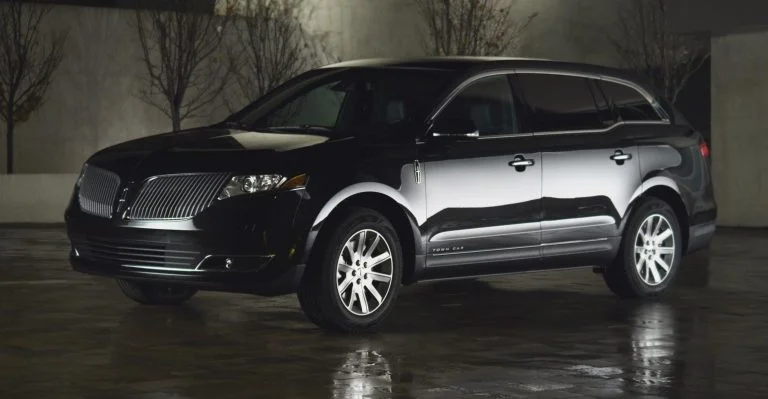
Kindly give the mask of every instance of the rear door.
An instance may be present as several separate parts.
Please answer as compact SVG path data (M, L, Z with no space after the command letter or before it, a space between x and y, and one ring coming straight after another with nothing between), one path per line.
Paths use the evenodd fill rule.
M597 84L597 80L587 75L554 72L520 71L514 80L525 98L526 105L525 131L533 133L542 151L542 255L545 263L561 266L575 266L610 260L618 246L619 227L631 201L641 187L641 181L637 146L625 134L625 128L615 116Z
M422 146L421 157L424 166L428 220L425 228L428 241L427 278L436 278L502 272L523 267L538 268L540 260L541 176L541 157L532 140L532 134L521 134L517 115L518 101L512 93L508 75L501 73L480 78L467 83L436 116L434 126L450 124L452 120L469 121L477 130L477 137L428 137Z

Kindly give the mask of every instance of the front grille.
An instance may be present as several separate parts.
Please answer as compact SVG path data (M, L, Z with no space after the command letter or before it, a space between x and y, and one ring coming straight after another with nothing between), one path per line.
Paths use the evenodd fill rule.
M78 198L81 210L86 213L106 218L110 217L112 213L112 209L120 184L120 180L119 176L112 172L85 164L80 185Z
M161 267L169 268L194 269L201 258L201 254L189 247L148 241L119 241L100 238L101 239L90 238L72 238L72 244L79 258L96 262L112 263L127 266Z
M130 219L139 220L181 219L193 217L210 206L226 181L228 174L212 173L210 174L191 174L158 176L146 181L141 188L133 205L130 212Z

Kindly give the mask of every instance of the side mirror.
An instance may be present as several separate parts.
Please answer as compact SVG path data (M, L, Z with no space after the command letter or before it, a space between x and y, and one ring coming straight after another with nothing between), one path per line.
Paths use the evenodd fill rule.
M475 138L479 137L479 132L473 120L469 119L451 118L441 118L440 120L435 122L430 130L430 136L435 137Z

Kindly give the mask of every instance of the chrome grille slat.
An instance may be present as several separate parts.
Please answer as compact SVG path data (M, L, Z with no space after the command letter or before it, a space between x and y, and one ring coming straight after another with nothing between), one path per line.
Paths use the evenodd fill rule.
M166 207L160 209L167 209L174 214L184 215L180 217L188 217L180 212L179 213L178 205L182 202L183 198L182 190L186 187L188 187L189 178L188 176L184 176L177 180L175 186L174 184L173 190L168 193L167 203ZM190 190L190 193L195 191L194 190Z
M188 212L195 214L199 213L210 205L210 200L212 200L214 196L205 197L206 193L208 193L212 191L211 185L212 181L215 181L214 176L208 176L205 177L201 183L199 192L194 196L194 200L189 202L188 207Z
M184 257L164 255L152 255L140 254L129 252L117 251L99 250L91 247L88 251L95 256L111 257L117 259L122 258L134 260L153 261L163 261L167 260L170 262L177 260L185 260L188 262L180 262L183 263L189 263L194 260L194 257Z
M144 241L128 241L89 237L72 236L72 245L78 252L78 256L84 259L98 262L113 263L125 266L144 266L181 268L193 270L203 255L186 244Z
M192 214L197 214L196 209L198 204L203 200L202 196L206 191L207 184L211 177L210 175L202 178L200 182L200 188L197 192L192 195L191 201L187 201L183 206L182 212Z
M202 173L198 174L186 174L157 176L145 181L133 203L129 217L133 220L160 220L183 219L193 217L203 211L211 205L216 196L227 180L229 174L223 173Z
M165 190L166 191L160 190L158 191L163 194L162 197L162 201L160 202L160 206L154 209L154 218L160 218L162 215L161 211L165 210L171 214L175 214L174 210L171 208L171 204L173 204L173 199L177 191L182 184L185 178L182 175L180 178L168 180L171 184L169 185L169 189ZM159 189L159 185L156 181L156 189Z
M89 214L105 218L111 218L112 210L120 185L120 180L119 176L112 172L86 164L83 173L78 195L78 200L82 211Z
M161 256L157 254L172 254L169 256L183 258L192 257L198 253L195 251L188 251L172 250L160 248L142 247L142 251L146 253L146 256ZM130 252L141 245L126 246L124 245L102 244L98 244L91 242L89 244L94 251L108 250L115 252Z
M158 259L148 259L136 254L124 255L108 253L96 252L91 250L86 247L80 247L80 256L84 258L99 261L112 262L127 265L166 266L174 266L192 268L195 263L195 259L192 258L184 260Z
M147 219L157 219L159 215L159 210L167 208L168 197L169 199L171 191L176 185L178 180L170 180L169 188L166 191L158 190L157 182L153 180L152 186L155 191L155 201L150 202L149 204L155 204L154 207L148 207L147 212ZM137 213L136 217L139 217L138 212Z
M189 205L193 204L198 200L197 197L202 190L203 183L209 176L202 176L199 180L199 185L198 189L190 193L189 197L185 201L183 197L177 196L174 200L174 207L176 211L182 214L192 214L189 210ZM185 179L185 184L189 184L189 178L188 175Z

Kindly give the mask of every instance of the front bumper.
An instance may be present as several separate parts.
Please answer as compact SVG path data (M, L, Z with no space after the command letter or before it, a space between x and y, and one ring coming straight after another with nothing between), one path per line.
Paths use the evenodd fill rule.
M303 197L297 192L288 192L275 197L253 197L233 198L216 204L193 218L184 220L133 221L118 217L103 218L83 213L75 199L66 212L67 233L71 243L70 262L74 270L85 273L115 278L187 285L206 290L240 292L269 296L295 292L303 274L302 250L308 229L297 225L296 216Z
M142 281L183 285L205 290L231 292L248 293L265 296L274 296L287 294L295 292L301 280L305 268L304 264L287 267L277 272L277 270L256 272L242 271L221 271L217 272L188 270L165 270L157 268L145 268L133 266L124 266L119 264L90 261L71 256L70 262L74 270L83 273L100 276L137 281Z

